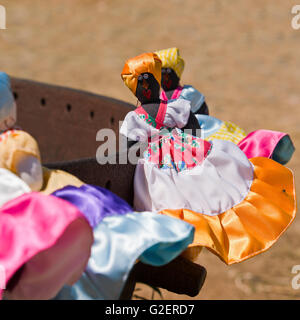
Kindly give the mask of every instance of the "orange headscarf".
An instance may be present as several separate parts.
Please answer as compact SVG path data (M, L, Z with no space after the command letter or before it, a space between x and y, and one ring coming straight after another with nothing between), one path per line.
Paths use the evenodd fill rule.
M121 74L122 79L130 90L135 94L136 92L137 84L138 80L138 76L143 73L151 73L155 78L158 82L160 86L161 82L161 61L158 56L154 53L145 53L130 59L126 61L125 65Z

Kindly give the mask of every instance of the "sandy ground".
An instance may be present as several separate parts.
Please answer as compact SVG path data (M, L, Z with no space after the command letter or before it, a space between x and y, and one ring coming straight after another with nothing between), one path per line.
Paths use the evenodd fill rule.
M1 0L0 4L7 8L7 30L0 30L0 69L12 75L91 91L135 103L135 99L121 81L120 76L125 59L141 53L175 46L179 47L186 62L182 83L193 85L206 95L211 114L222 119L236 122L248 132L260 128L279 130L289 132L297 149L292 160L287 166L295 172L298 189L300 181L300 94L299 90L300 76L300 32L291 28L291 8L297 1L279 0L238 0L234 1L222 0L164 0L143 1L101 0L53 0L49 1L27 0ZM280 240L268 252L241 264L228 267L206 250L198 261L208 269L208 277L202 291L195 299L300 299L300 290L293 290L291 284L293 276L291 270L294 265L300 265L300 248L299 244L300 222L298 217ZM175 299L188 297L180 296L164 291L164 298ZM142 286L138 294L150 297L150 290Z

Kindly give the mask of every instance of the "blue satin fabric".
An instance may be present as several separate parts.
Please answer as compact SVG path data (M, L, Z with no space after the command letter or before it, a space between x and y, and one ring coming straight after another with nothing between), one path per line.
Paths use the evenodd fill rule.
M10 111L12 106L14 103L14 98L11 91L10 86L10 80L7 74L3 72L0 72L0 119L1 119L5 118Z
M204 103L205 99L204 95L190 85L184 85L183 89L179 97L190 101L191 103L191 111L194 113L198 111Z
M193 241L194 233L194 227L186 222L156 213L147 212L139 213L134 212L119 216L117 215L104 218L94 230L94 241L90 258L86 270L80 279L72 286L65 286L54 299L59 300L90 300L92 299L103 300L109 299L114 300L119 298L130 271L137 259L147 264L158 266L166 264L176 257Z
M54 192L52 195L56 196L69 202L76 206L86 217L90 224L92 228L96 227L105 217L113 215L123 215L129 212L132 212L133 210L127 202L120 198L116 195L108 190L97 186L89 185L84 185L78 188L74 186L67 186Z
M201 114L197 114L195 115L199 123L201 130L201 134L204 136L200 136L204 139L211 135L215 133L219 130L223 123L223 121L211 116Z

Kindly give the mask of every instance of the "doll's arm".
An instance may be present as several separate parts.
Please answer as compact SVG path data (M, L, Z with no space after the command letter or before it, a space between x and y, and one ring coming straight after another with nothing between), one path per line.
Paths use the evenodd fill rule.
M199 123L195 115L194 115L191 110L190 115L190 116L186 125L181 129L184 130L189 130L192 132L186 132L188 133L194 135L192 136L197 136L201 138L201 131Z
M202 114L209 115L209 111L208 107L206 103L206 101L204 101L200 108L193 114Z

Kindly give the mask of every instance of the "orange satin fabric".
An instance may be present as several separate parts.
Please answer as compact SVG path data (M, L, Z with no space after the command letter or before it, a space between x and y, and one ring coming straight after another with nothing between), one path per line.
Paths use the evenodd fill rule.
M249 193L243 201L227 211L216 216L210 216L184 209L178 210L164 210L160 212L169 216L181 219L194 225L196 229L194 241L191 246L207 247L212 252L217 255L228 265L240 262L265 251L273 245L292 222L296 214L296 198L293 173L289 169L270 159L259 157L250 160L254 166L254 179Z
M155 78L158 82L160 86L161 82L161 61L158 56L154 53L145 53L130 59L126 61L125 65L121 74L121 76L127 87L135 94L136 92L137 84L138 80L138 76L143 73L151 73Z

